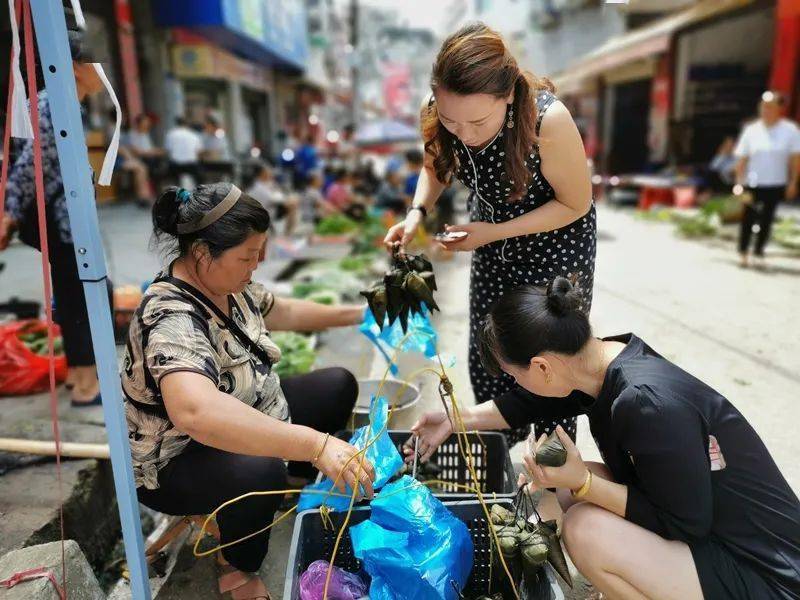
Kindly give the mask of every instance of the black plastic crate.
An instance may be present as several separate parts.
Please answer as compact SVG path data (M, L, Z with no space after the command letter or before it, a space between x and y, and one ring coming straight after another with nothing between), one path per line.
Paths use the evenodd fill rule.
M481 486L481 492L489 498L515 498L517 491L515 471L511 460L507 443L504 435L496 432L467 433L474 462L475 471ZM445 441L431 457L431 461L436 463L442 468L438 480L455 484L474 486L473 481L466 464L460 453L457 437L454 433ZM466 492L455 485L445 483L441 487L442 492L434 490L434 495L443 501L466 500L475 499L475 494ZM403 456L402 446L411 436L411 430L390 430L389 435ZM352 431L341 431L334 435L346 441L352 437ZM320 474L318 481L323 478Z
M318 510L310 510L299 513L295 522L285 580L283 600L295 600L299 598L300 577L315 560L330 560L337 535L345 518L344 511L331 514L333 529L325 529ZM463 594L468 597L475 597L489 591L490 576L494 579L493 592L502 591L508 584L505 574L496 567L491 567L490 534L482 508L477 500L444 502L448 509L468 526L474 546L473 568ZM564 596L549 565L545 565L538 583L524 595L527 600L563 600ZM358 572L361 566L359 561L354 557L349 532L346 531L342 536L334 565L352 572ZM348 527L356 525L370 518L371 510L368 506L353 509ZM512 507L512 502L506 499L486 502L488 506L498 503ZM513 598L507 588L503 596Z

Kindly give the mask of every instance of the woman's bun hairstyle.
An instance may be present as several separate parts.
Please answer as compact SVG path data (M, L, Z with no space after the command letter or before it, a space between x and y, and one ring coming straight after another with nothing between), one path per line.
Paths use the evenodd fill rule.
M566 277L558 276L545 287L523 286L507 291L494 305L486 317L478 339L479 352L484 366L490 375L501 376L503 365L514 365L527 368L532 358L548 351L573 357L583 349L592 336L591 326L584 310L584 300L580 287Z
M224 199L231 190L233 184L226 182L199 185L193 190L170 186L158 198L152 208L153 236L154 246L160 246L166 255L187 256L196 244L203 244L208 250L212 258L216 259L224 252L243 243L251 234L268 232L270 224L270 216L267 210L257 201L243 192L237 202L219 218L200 230L182 233L178 231L178 224L192 223L200 219Z
M156 201L153 207L152 215L154 231L159 234L166 234L172 236L178 236L177 227L180 209L183 203L178 200L178 192L182 189L171 185L163 191Z
M548 308L557 316L562 317L567 315L572 311L580 309L582 301L579 287L571 282L568 278L562 276L558 276L549 282L546 291Z

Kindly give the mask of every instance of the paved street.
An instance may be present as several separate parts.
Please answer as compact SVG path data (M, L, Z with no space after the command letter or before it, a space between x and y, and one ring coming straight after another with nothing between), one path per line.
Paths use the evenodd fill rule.
M790 425L800 414L796 401L800 382L800 325L796 319L800 294L800 261L771 246L769 272L739 269L732 247L727 242L696 242L676 238L671 226L638 221L631 214L601 206L599 217L599 242L593 318L597 336L633 331L666 356L728 396L751 422L764 439L794 489L800 489L800 465L796 460L795 433ZM149 249L149 213L127 206L100 210L110 273L116 284L138 284L151 277L158 267L158 259ZM457 357L453 378L461 401L472 402L466 371L468 256L462 255L438 267L442 284L440 299L444 315L438 319L442 351ZM40 294L39 254L17 245L0 256L8 265L0 277L0 300L8 296L35 297ZM426 395L426 403L400 418L407 423L435 397ZM585 427L580 441L585 452L593 451Z
M638 221L629 213L602 207L599 213L599 238L596 281L592 318L596 335L603 336L633 331L655 349L728 397L758 430L795 491L800 489L800 467L797 463L796 434L790 424L800 415L797 399L800 376L800 328L796 315L800 293L800 261L771 248L769 272L739 269L732 246L724 242L695 242L674 237L672 226ZM443 297L445 317L440 325L443 349L459 357L457 384L462 399L470 397L465 373L467 257L463 256L447 268ZM588 425L580 428L580 446L586 458L599 458L588 431Z
M597 336L633 331L660 352L725 394L745 415L761 435L793 488L800 491L800 472L792 423L800 413L796 400L800 374L800 330L795 317L800 289L800 261L772 249L770 272L739 269L730 242L693 242L674 237L672 226L639 221L629 213L602 207L599 213L599 244L593 320ZM154 275L159 259L149 250L149 214L128 205L100 211L111 277L118 283L138 284ZM468 256L462 255L437 265L442 313L437 319L442 353L456 356L451 374L459 398L464 404L473 402L466 372ZM0 256L8 265L0 277L0 301L9 296L40 297L39 254L17 245ZM344 363L362 376L382 370L380 361L370 364L369 347L361 337L344 331L323 335L322 364ZM164 598L182 599L212 588L214 575L210 561L197 561L185 556L185 567L164 590ZM394 428L407 428L420 412L440 407L431 376L423 376L423 401L394 420ZM273 592L282 589L286 552L272 552L262 571ZM18 414L46 419L46 397L41 395L34 400L2 400ZM75 422L101 424L99 409L77 415L61 399L68 437ZM579 445L585 458L599 458L585 424L579 429ZM272 548L288 547L291 522L276 529ZM421 357L405 357L402 362L406 376L425 361ZM267 280L272 270L263 266L255 277ZM520 445L513 452L514 461L520 461ZM95 427L92 434L82 433L92 440L99 430ZM6 411L4 427L8 428L9 415ZM75 428L76 439L80 439L81 431Z
M798 416L797 394L800 377L800 329L796 318L797 300L800 291L800 261L780 255L777 251L770 255L772 270L767 273L740 269L731 244L691 242L674 238L671 226L641 223L624 214L604 210L600 218L600 230L603 240L599 248L593 315L597 334L606 335L627 331L634 331L658 351L727 396L750 421L763 438L793 488L800 489L800 467L797 463L796 434L789 425Z

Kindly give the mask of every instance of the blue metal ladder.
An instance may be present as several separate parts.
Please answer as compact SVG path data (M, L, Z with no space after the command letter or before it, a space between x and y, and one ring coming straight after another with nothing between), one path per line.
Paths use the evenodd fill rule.
M53 0L30 0L41 65L49 100L56 142L80 277L85 295L103 403L103 409L132 593L134 600L150 600L151 595L131 459L106 282L107 274L96 209L94 188L75 85L62 2Z

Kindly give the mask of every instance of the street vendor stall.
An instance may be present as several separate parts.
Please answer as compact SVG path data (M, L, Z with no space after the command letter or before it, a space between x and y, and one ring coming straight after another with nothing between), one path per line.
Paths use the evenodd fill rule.
M626 175L616 175L605 178L600 177L600 182L605 184L607 196L612 204L635 204L639 210L648 210L656 205L669 206L675 206L679 208L688 208L695 205L697 183L694 179L672 175L648 174L628 174Z

